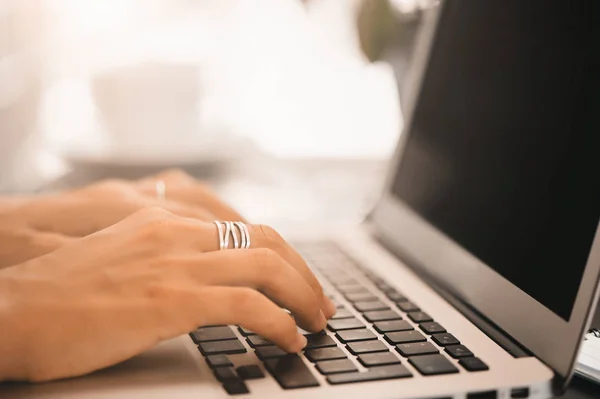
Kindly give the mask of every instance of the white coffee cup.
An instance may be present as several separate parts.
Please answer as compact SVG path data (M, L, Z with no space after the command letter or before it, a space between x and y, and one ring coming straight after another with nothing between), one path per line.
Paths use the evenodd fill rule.
M0 190L15 190L25 186L27 182L31 177L33 168L31 164L34 151L37 116L39 107L40 89L39 75L25 56L18 54L0 56Z
M199 104L200 96L198 66L191 64L163 63L152 62L120 67L98 73L92 79L92 93L98 112L99 118L109 139L109 146L113 154L135 156L163 155L167 152L175 152L195 145L200 134L199 117Z

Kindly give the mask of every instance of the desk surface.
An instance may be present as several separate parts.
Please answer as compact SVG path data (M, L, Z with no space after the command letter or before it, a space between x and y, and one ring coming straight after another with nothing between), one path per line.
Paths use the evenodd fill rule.
M284 161L261 158L247 161L243 163L216 170L190 170L191 173L209 181L222 196L251 220L258 220L279 229L292 225L294 226L312 224L355 225L361 221L375 203L383 185L383 180L387 166L385 162L364 160L358 161L306 160ZM80 167L52 185L49 189L60 189L85 184L93 180L109 177L137 178L155 172L152 168L120 169L88 169ZM562 398L571 399L600 399L600 386L576 377L567 392ZM267 201L271 205L265 207L257 206L262 201Z

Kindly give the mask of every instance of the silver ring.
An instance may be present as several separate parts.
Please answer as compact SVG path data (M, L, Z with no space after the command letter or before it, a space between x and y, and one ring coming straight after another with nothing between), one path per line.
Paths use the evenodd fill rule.
M229 247L229 238L231 231L231 224L225 222L224 244L224 249L228 249Z
M245 236L245 245L244 249L249 249L251 244L249 230L245 223L241 222L237 222L238 224L244 231L243 235Z
M247 248L247 239L245 231L242 223L240 222L234 222L234 225L239 229L241 238L240 243L240 248L245 249Z
M248 227L243 222L219 221L212 222L216 225L219 237L219 249L222 250L229 249L230 240L232 243L232 249L250 249L250 236Z
M240 248L240 243L237 231L238 225L233 222L225 222L229 224L230 228L231 237L233 238L233 248L236 249Z
M219 239L219 248L220 250L224 250L225 249L224 244L224 233L223 228L221 222L217 221L213 221L216 226L218 231Z
M164 181L163 180L159 180L158 182L157 180L155 187L157 200L161 201L165 201L166 199L166 185Z

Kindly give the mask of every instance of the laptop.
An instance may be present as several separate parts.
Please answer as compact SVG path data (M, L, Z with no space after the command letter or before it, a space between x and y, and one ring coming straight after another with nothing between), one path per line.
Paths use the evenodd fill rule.
M308 234L291 237L339 308L325 331L307 336L309 344L302 354L288 355L250 331L234 326L210 326L165 342L134 359L86 377L39 385L15 385L0 391L2 397L19 399L252 398L473 398L548 398L562 391L571 378L579 347L597 300L600 269L600 181L593 177L597 169L597 129L592 129L598 114L598 79L592 79L592 46L599 26L592 21L598 2L526 1L519 0L489 1L447 0L429 12L415 54L413 75L405 96L405 124L381 199L365 222L353 230L331 235Z

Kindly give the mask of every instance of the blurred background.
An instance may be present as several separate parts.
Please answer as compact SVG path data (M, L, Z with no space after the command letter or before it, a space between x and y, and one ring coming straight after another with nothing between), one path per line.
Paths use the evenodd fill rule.
M212 184L227 200L252 219L278 226L315 222L356 223L364 217L380 193L386 167L402 127L402 92L412 47L424 13L436 2L417 0L0 0L0 193L9 194L61 189L109 176L133 178L165 168L181 167Z

